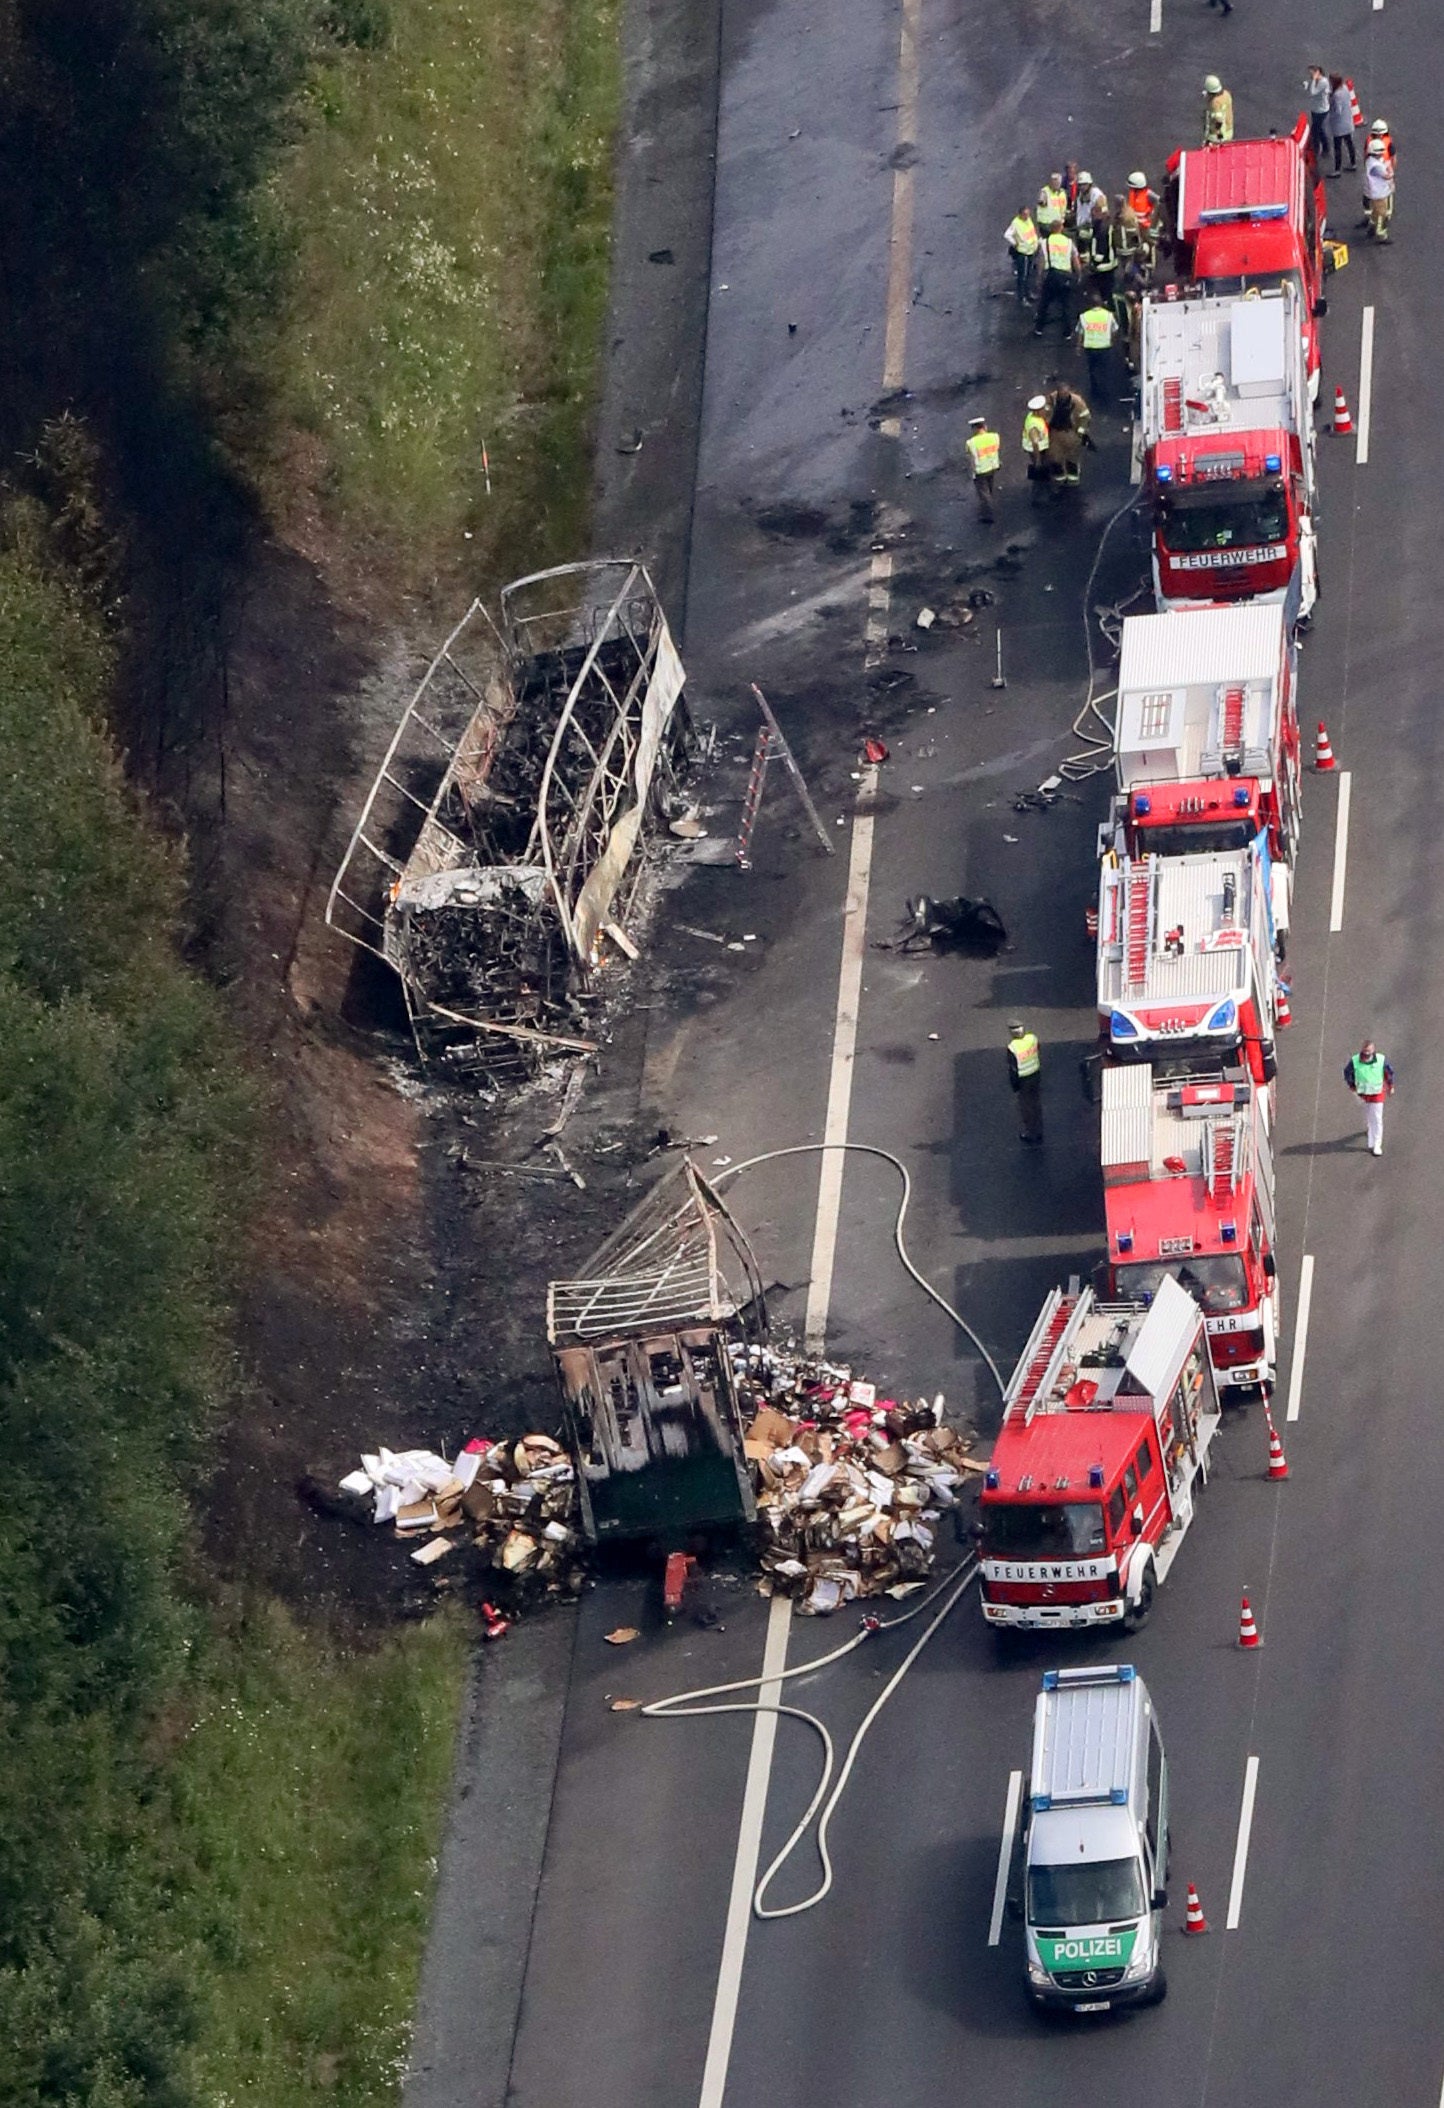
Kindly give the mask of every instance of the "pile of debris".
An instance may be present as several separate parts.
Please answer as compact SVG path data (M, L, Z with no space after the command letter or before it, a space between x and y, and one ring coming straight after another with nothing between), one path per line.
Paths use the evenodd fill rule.
M392 1452L384 1448L362 1457L362 1466L341 1480L342 1491L361 1499L374 1496L373 1521L393 1525L398 1538L416 1541L410 1557L418 1566L430 1566L467 1544L483 1568L494 1568L514 1581L544 1585L547 1593L575 1592L582 1580L574 1466L558 1442L546 1435L532 1432L510 1445L481 1438L470 1440L451 1462L427 1450Z
M955 1508L965 1475L983 1470L961 1432L942 1423L943 1398L909 1404L877 1397L874 1384L854 1377L851 1368L786 1349L738 1345L730 1350L746 1418L745 1441L762 1533L761 1565L772 1586L797 1596L803 1613L824 1614L858 1597L911 1594L929 1572L945 1511Z

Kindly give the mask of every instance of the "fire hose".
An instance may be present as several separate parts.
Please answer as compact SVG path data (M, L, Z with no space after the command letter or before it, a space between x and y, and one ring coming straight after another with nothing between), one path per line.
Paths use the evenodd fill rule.
M773 1712L804 1723L820 1737L824 1756L819 1779L806 1809L758 1881L751 1902L758 1919L780 1919L802 1914L822 1902L833 1887L834 1871L827 1836L866 1737L905 1676L977 1576L977 1560L971 1554L929 1587L913 1606L889 1618L870 1612L854 1635L830 1652L793 1667L683 1692L648 1703L640 1709L644 1717L671 1720L722 1715ZM799 1676L815 1674L855 1651L877 1633L898 1630L927 1612L941 1598L941 1603L883 1686L849 1740L839 1765L834 1737L822 1718L802 1707L759 1698L744 1700L731 1695L768 1686L770 1690ZM796 1155L840 1149L881 1158L898 1170L903 1189L894 1224L894 1246L907 1273L975 1346L1002 1395L1006 1387L996 1363L975 1330L919 1270L908 1253L902 1234L912 1193L911 1177L902 1159L878 1145L844 1142L802 1144L766 1151L726 1168L714 1184L720 1185L761 1164ZM771 1885L813 1827L821 1877L813 1891L799 1902L771 1907L765 1900Z

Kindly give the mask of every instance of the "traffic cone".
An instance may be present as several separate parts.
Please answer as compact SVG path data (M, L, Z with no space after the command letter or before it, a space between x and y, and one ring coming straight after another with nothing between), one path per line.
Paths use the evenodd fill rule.
M1289 1468L1282 1445L1270 1412L1266 1406L1265 1415L1269 1438L1269 1456L1268 1479L1273 1480L1286 1479L1289 1475Z
M1187 1887L1187 1899L1186 1920L1184 1930L1186 1934L1195 1935L1207 1933L1210 1929L1206 1920L1197 1890L1193 1882L1188 1882Z
M1315 770L1321 772L1329 772L1336 769L1336 761L1324 723L1321 719L1318 724L1314 762Z
M1275 1022L1277 1030L1290 1027L1293 1021L1290 1000L1289 983L1279 981L1275 1006Z
M1238 1644L1241 1649L1255 1649L1261 1645L1261 1639L1252 1612L1247 1594L1242 1597Z
M1354 429L1351 414L1342 387L1336 385L1333 430L1336 435L1343 436L1352 434Z

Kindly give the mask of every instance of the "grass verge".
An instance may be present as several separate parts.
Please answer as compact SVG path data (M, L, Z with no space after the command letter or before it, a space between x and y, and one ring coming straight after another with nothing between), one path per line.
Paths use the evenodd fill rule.
M393 2101L400 2091L449 1781L467 1645L463 1621L444 1617L403 1630L367 1652L339 1652L298 1628L277 1605L264 1604L218 1644L203 1676L195 1722L176 1755L172 1777L173 1806L199 1876L189 1905L193 1933L213 1957L196 2054L197 2095L217 2107L281 2108L322 2098L356 2108Z
M311 74L306 135L272 186L297 248L296 294L274 352L283 419L296 437L266 477L271 508L304 541L307 503L327 545L361 542L387 554L409 578L464 561L473 572L499 560L511 571L578 553L590 499L590 420L608 277L614 137L620 92L618 0L392 0L365 42L335 49ZM483 444L491 462L491 495L483 472Z

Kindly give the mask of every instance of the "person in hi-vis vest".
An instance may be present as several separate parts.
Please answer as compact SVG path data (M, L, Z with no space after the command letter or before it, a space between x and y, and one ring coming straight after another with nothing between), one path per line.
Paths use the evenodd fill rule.
M1001 459L1001 439L984 417L974 417L970 422L970 436L965 446L971 467L980 520L985 524L992 524L995 518L992 492Z
M1376 1156L1382 1155L1383 1112L1385 1098L1394 1092L1394 1072L1388 1060L1380 1054L1373 1040L1366 1040L1358 1053L1345 1064L1344 1077L1347 1086L1364 1104L1366 1119L1366 1139L1369 1152Z
M1038 1038L1021 1020L1015 1019L1009 1022L1009 1040L1007 1048L1010 1084L1017 1098L1020 1126L1020 1138L1026 1145L1035 1146L1043 1142L1043 1120L1041 1096L1041 1053Z

